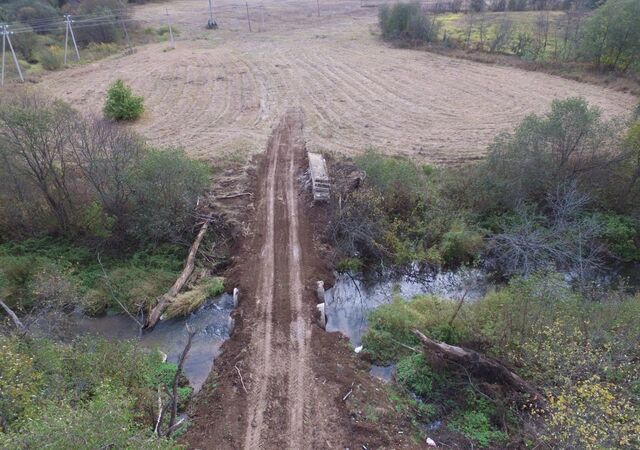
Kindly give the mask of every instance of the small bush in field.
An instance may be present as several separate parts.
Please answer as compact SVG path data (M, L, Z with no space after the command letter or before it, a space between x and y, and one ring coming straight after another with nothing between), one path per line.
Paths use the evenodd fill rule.
M401 41L414 44L433 42L437 39L439 28L438 22L429 19L422 10L420 4L416 2L414 3L398 3L390 7L385 5L380 8L379 15L379 23L382 31L382 35L385 40Z
M43 68L47 70L52 71L58 70L62 67L63 63L63 56L62 52L60 48L56 46L49 47L45 47L41 49L39 58Z
M116 80L109 88L107 92L107 100L104 107L104 113L107 118L118 121L132 121L138 119L144 111L143 97L133 95L131 88L125 85L122 80Z

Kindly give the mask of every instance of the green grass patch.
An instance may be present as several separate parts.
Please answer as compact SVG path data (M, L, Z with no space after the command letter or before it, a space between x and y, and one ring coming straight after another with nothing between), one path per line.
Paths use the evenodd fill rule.
M84 308L88 313L99 314L111 309L122 312L114 298L136 310L136 306L149 305L156 296L167 290L181 269L186 252L184 248L173 245L150 246L129 254L123 254L112 251L101 251L60 239L44 237L0 243L0 291L10 304L20 310L26 310L40 302L51 301L60 301ZM58 289L53 289L53 283L58 283Z

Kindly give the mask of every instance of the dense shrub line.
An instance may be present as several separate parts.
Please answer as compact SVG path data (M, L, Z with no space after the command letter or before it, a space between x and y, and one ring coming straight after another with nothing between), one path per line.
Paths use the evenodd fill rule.
M190 215L208 180L208 168L190 159L180 150L149 149L141 138L131 131L96 117L84 117L59 100L53 100L34 92L22 91L4 95L0 104L0 157L3 162L0 175L4 180L0 194L0 229L4 236L23 237L53 233L70 237L82 236L123 242L128 239L151 243L157 243L178 238L191 225Z
M3 180L0 191L0 296L20 313L49 307L64 308L80 307L91 314L99 314L111 309L121 310L123 306L134 313L147 310L158 296L169 287L180 269L195 220L195 207L209 181L210 171L205 165L190 159L180 150L151 148L135 133L110 121L94 117L84 117L64 103L29 90L4 94L0 99L0 175Z
M609 264L618 261L637 261L640 256L640 185L638 123L619 120L603 121L600 111L577 97L553 102L549 113L541 116L531 114L512 132L499 135L491 146L486 160L458 168L420 168L407 159L383 156L370 151L355 159L354 164L367 176L362 186L337 193L337 199L332 206L332 220L327 234L338 251L339 267L347 268L405 266L418 261L438 268L481 263L500 277L531 273L549 268L567 272L580 282L590 279Z
M503 53L534 61L587 64L591 67L628 73L637 73L640 69L640 33L637 24L640 19L640 4L635 0L608 0L604 2L563 2L557 5L546 5L543 1L527 7L526 2L497 0L489 4L489 9L496 12L559 9L566 11L562 16L552 16L547 12L540 12L532 25L525 17L522 21L516 14L509 14L488 16L483 12L487 6L484 0L472 1L470 11L463 16L462 25L453 28L441 26L444 20L434 14L423 11L418 3L401 3L391 6L381 6L379 14L379 22L383 38L403 45L418 45L430 43L439 43L448 48L454 47L491 53Z

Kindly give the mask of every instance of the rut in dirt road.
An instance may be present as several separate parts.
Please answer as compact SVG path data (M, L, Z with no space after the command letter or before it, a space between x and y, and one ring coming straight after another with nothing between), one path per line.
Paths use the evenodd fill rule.
M301 250L299 238L298 215L298 192L295 181L296 169L295 160L304 150L301 110L291 109L286 112L268 143L265 197L257 213L263 215L266 228L263 233L264 238L258 263L258 285L256 290L257 324L252 333L250 345L252 357L251 384L247 400L248 410L244 448L265 448L268 441L271 446L275 440L287 448L297 449L303 447L306 395L305 380L310 370L308 353L310 337L309 317L305 317L302 298L303 292ZM265 414L272 420L286 421L286 435L268 426Z

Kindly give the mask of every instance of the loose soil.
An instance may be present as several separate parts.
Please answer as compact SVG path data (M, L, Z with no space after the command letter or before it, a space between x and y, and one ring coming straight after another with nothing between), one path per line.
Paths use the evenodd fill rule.
M357 406L364 402L371 407L381 408L383 413L393 409L379 383L368 376L365 363L358 360L344 338L324 331L315 322L316 280L331 281L331 270L323 261L324 246L314 236L313 220L322 220L323 207L314 206L300 179L307 165L303 132L303 113L293 107L286 112L270 138L256 177L256 200L250 232L237 250L236 262L228 277L240 290L240 301L236 316L236 333L223 347L223 353L193 409L193 425L184 439L190 448L291 448L410 448L414 445L407 442L412 427L401 420L384 421L376 426L358 418Z
M552 99L583 95L609 117L628 113L637 101L632 95L543 73L458 59L421 51L393 48L382 43L377 33L377 8L362 8L357 0L329 0L321 2L321 17L317 17L316 2L264 0L263 15L255 4L250 6L253 33L248 32L245 6L225 0L214 3L221 29L212 32L204 29L207 18L206 1L188 0L143 5L133 8L133 16L150 28L166 24L165 7L180 33L175 51L165 43L143 46L135 53L47 75L40 85L84 111L100 114L108 84L120 77L145 98L147 113L134 127L157 145L182 147L199 159L244 158L264 150L271 128L289 105L301 108L306 114L306 136L310 150L352 155L372 146L387 154L409 155L424 162L448 164L477 158L486 153L486 147L500 131L512 129L526 114L546 112Z

